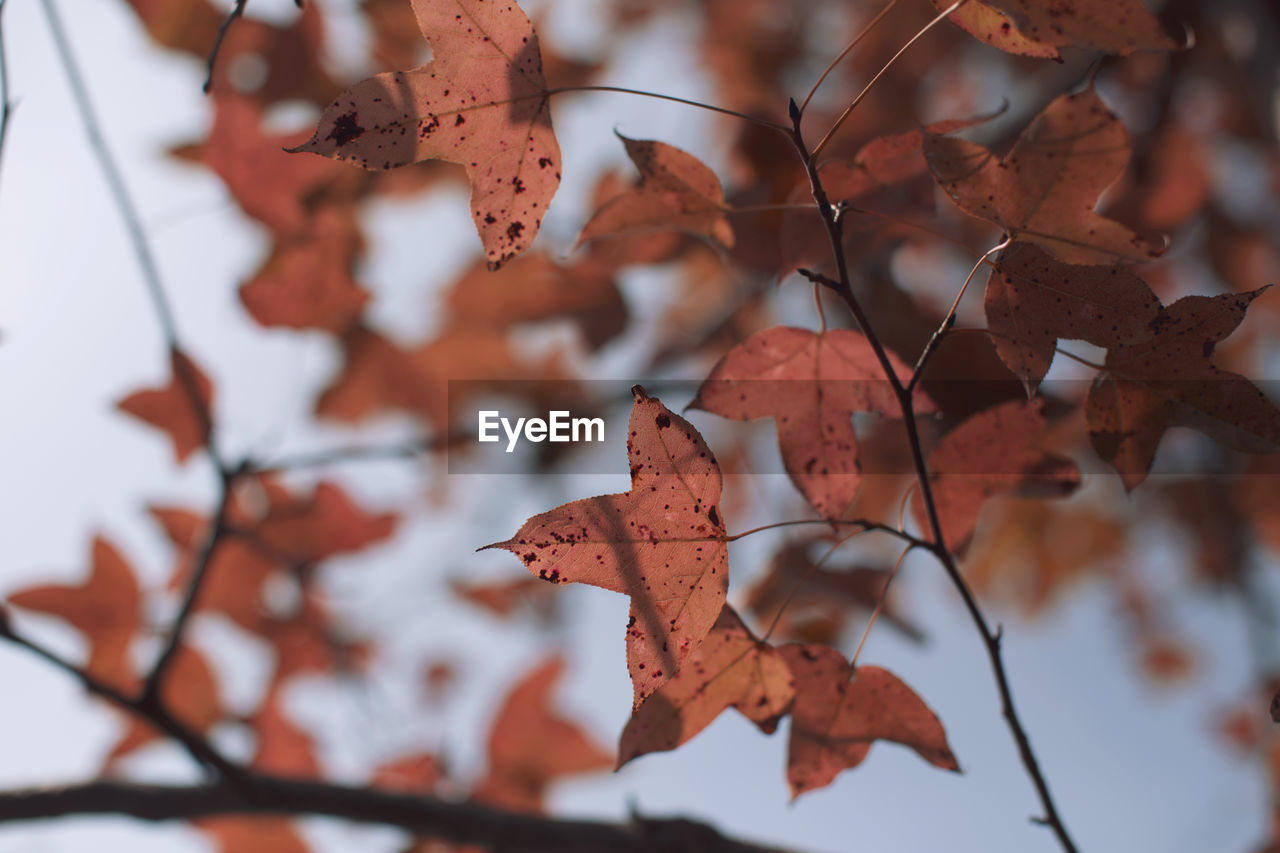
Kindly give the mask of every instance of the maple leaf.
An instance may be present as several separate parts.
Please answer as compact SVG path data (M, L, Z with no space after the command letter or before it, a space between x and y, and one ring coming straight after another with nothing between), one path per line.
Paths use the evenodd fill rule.
M1179 48L1140 0L970 0L949 15L948 19L975 37L1007 52L1038 57L1060 59L1058 48L1070 46L1123 56L1139 51L1171 51ZM934 6L943 11L952 4L943 0L932 0Z
M714 172L694 156L674 146L657 141L631 139L617 134L641 176L638 184L607 202L593 214L578 238L577 246L605 237L677 230L700 236L726 251L734 246L734 233L727 216L723 189Z
M182 645L175 654L160 689L160 701L173 717L195 733L204 734L225 716L217 681L213 671L203 655L191 646ZM162 733L141 716L131 713L125 717L125 730L104 761L107 767L141 747L163 737Z
M552 127L538 39L528 19L514 2L485 2L481 0L411 0L420 29L433 50L434 60L411 71L381 73L348 89L326 108L311 139L290 151L306 151L353 162L367 169L387 169L427 159L440 159L464 165L473 189L470 208L492 269L529 247L560 181L560 153Z
M191 359L176 348L171 350L170 361L172 377L168 385L162 388L142 390L129 395L117 403L117 408L169 434L178 463L182 463L194 452L207 444L211 427L209 416L213 393L213 384Z
M1265 291L1265 287L1250 293L1184 297L1167 306L1146 340L1108 350L1104 370L1097 375L1086 399L1085 410L1093 448L1119 472L1128 491L1146 479L1163 433L1174 425L1191 427L1234 449L1254 453L1280 452L1280 411L1254 384L1241 375L1216 367L1210 362L1217 343L1232 333L1244 318L1250 304Z
M10 594L7 598L11 605L54 616L69 623L84 635L89 644L89 656L85 669L89 674L110 685L123 689L133 686L137 680L130 654L132 643L142 626L140 590L133 570L115 546L103 537L97 535L92 542L91 572L86 581L79 585L45 585L30 587Z
M757 333L722 357L700 388L691 406L737 420L774 417L783 463L790 477L807 501L826 519L839 519L857 493L860 470L852 414L859 411L891 415L900 413L897 397L865 336L852 330L836 329L821 333L793 327L777 326ZM923 414L934 410L932 404L922 392L915 392L916 410ZM909 375L911 369L890 353L889 360L900 376Z
M1081 266L1061 263L1033 244L1017 242L1001 252L988 279L985 296L986 317L997 353L1005 364L1024 381L1030 397L1052 364L1058 338L1081 339L1102 347L1120 346L1146 337L1161 311L1161 302L1145 281L1120 265Z
M540 812L547 786L561 777L612 767L614 756L587 736L579 726L557 715L552 708L552 693L564 669L563 659L553 657L536 667L513 687L497 714L488 738L489 771L473 793L477 799L524 811Z
M618 767L641 755L674 749L698 734L727 708L734 707L766 733L772 733L790 705L795 692L790 670L776 649L754 636L727 603L707 637L683 663L677 673L637 707L620 736Z
M258 742L251 766L264 772L297 777L319 777L320 765L317 757L315 740L294 722L284 708L284 693L278 681L272 685L260 708L254 713L250 723Z
M940 720L914 691L888 670L864 664L853 670L840 652L827 646L790 644L778 649L794 676L795 690L788 755L787 776L793 799L806 792L828 785L841 771L860 765L876 740L890 741L910 747L928 762L942 769L960 772Z
M961 210L1001 226L1013 239L1036 243L1065 263L1084 264L1111 263L1118 259L1144 262L1161 254L1163 247L1150 243L1120 223L1097 214L1093 208L1099 195L1122 174L1129 159L1129 138L1124 127L1092 89L1056 98L1024 129L1010 153L1002 159L982 145L948 136L928 135L923 150L936 179Z
M352 208L326 206L312 216L303 230L278 242L266 262L239 290L240 299L253 318L264 327L280 326L298 329L318 329L340 334L358 322L370 295L352 275L363 244Z
M632 485L628 492L582 499L530 518L511 539L484 547L506 549L518 556L530 572L552 583L583 582L631 596L630 620L626 637L628 667L634 687L636 705L671 678L715 624L725 600L729 575L724 523L719 514L721 474L714 456L694 427L636 385L627 441Z
M1080 472L1071 460L1048 453L1037 445L1045 426L1042 400L1030 401L1016 400L997 406L972 416L942 438L930 453L928 462L934 502L948 547L955 552L960 553L970 540L983 505L991 497L1008 493L1041 497L1069 495L1080 485ZM927 510L921 494L916 492L913 503L914 514L923 528L928 526Z
M279 817L248 815L244 816L225 816L198 818L191 821L192 825L213 842L220 853L310 853L312 848L306 843L291 820Z
M309 496L300 496L276 483L265 483L269 507L251 531L252 538L268 547L270 553L298 564L311 564L342 553L357 551L393 536L398 519L395 513L368 513L348 496L339 485L321 480Z
M449 586L454 594L499 618L510 618L525 605L529 606L544 618L549 618L556 602L548 596L554 591L545 584L532 577L522 576L515 579L489 582L466 583L454 579Z

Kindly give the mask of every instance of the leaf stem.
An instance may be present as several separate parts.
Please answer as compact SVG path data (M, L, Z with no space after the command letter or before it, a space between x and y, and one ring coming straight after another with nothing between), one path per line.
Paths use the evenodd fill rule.
M558 87L546 90L545 96L550 96L558 94L576 92L605 92L629 94L674 102L721 114L733 116L784 133L789 131L785 125L759 116L753 116L730 109L675 96L623 87L596 85Z
M890 0L872 20L867 23L851 42L835 59L831 61L798 106L802 114L811 100L827 77L857 46L880 22L896 4L899 0Z
M782 521L770 523L726 536L723 541L733 542L753 534L769 530L800 525L817 524L843 526L847 525L861 527L859 532L876 531L888 533L913 546L932 550L931 543L888 525L863 519L835 520L817 518Z
M850 669L856 669L858 659L873 626L877 620L884 606L888 596L890 587L912 546L907 546L902 550L882 588L876 604L861 635L860 639L851 658Z
M876 74L867 84L844 111L815 147L812 152L812 158L816 159L835 133L847 118L863 99L874 85L913 44L935 26L967 2L967 0L957 0L953 4L934 18L906 42L898 51Z

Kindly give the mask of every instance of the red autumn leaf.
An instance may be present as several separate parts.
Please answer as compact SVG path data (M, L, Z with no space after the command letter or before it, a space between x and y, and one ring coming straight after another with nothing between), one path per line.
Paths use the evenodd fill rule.
M411 71L383 73L355 85L328 105L311 140L294 149L354 162L367 169L387 169L423 160L440 159L464 165L472 186L471 211L492 269L529 247L560 181L560 153L551 124L549 102L537 37L527 19L516 3L486 3L481 0L412 0L418 23L436 58Z
M249 815L245 816L222 816L193 819L191 824L211 839L220 853L310 853L311 847L304 841L291 820L277 817Z
M726 213L723 189L715 173L694 156L674 146L656 141L631 139L618 134L641 177L634 187L607 202L595 212L579 236L578 246L600 238L678 230L701 236L727 252L734 244L734 234Z
M359 320L370 295L355 279L354 271L363 243L352 208L326 206L309 219L304 229L278 241L266 263L239 290L240 299L250 314L260 324L268 327L279 326L298 329L317 329L341 334Z
M596 349L621 334L627 327L628 309L609 269L589 259L570 266L559 265L542 252L525 254L492 273L481 263L466 271L450 288L445 298L455 327L465 326L507 330L519 324L565 319L575 323L590 348Z
M1092 384L1085 406L1091 442L1097 453L1121 474L1126 488L1132 490L1146 478L1162 435L1170 426L1189 426L1234 449L1255 453L1280 452L1280 411L1252 382L1240 375L1214 366L1210 361L1217 343L1232 333L1242 321L1250 304L1268 288L1249 293L1183 297L1167 307L1146 341L1108 350L1105 367Z
M472 794L477 799L517 810L537 812L542 810L544 796L550 784L562 777L608 768L613 765L613 755L597 744L574 723L554 713L552 694L564 667L562 659L553 657L536 668L516 684L497 713L488 740L489 771Z
M1143 280L1120 265L1082 266L1061 263L1033 244L1018 242L1001 252L987 282L985 297L987 324L1000 358L1026 385L1032 394L1051 366L1059 338L1084 340L1102 347L1116 347L1146 337L1161 311L1160 300Z
M440 759L434 753L411 753L382 764L374 769L370 781L373 786L381 788L420 793L434 790L446 777L445 769Z
M1107 264L1117 260L1146 261L1161 254L1163 247L1148 242L1123 225L1093 212L1098 196L1123 173L1129 158L1130 145L1126 129L1090 88L1078 94L1061 96L1050 103L1022 133L1013 148L1002 160L983 145L951 137L930 134L924 142L925 155L938 182L964 212L999 225L1014 239L1036 243L1067 264Z
M618 767L643 754L674 749L698 734L727 708L734 707L766 733L772 733L790 705L795 692L790 670L776 649L754 636L730 606L726 604L711 631L694 652L685 660L676 674L636 708L622 733L619 746Z
M547 598L553 590L533 577L523 576L510 580L487 582L465 583L458 580L451 581L451 589L455 595L475 605L500 618L510 618L522 607L527 605L542 613L549 612L553 602Z
M1123 56L1137 51L1174 50L1179 47L1139 0L979 0L971 0L948 16L950 20L977 38L1008 52L1038 57L1059 58L1058 47L1076 47ZM932 0L934 7L944 10L953 4L944 0Z
M825 519L839 519L857 493L860 469L852 417L855 412L874 412L886 415L900 414L898 400L865 336L855 331L838 329L820 333L798 328L777 326L757 333L721 358L689 406L738 420L774 417L784 466L798 489ZM915 393L917 412L925 413L934 409L924 393ZM890 353L889 360L900 377L910 376L910 368Z
M341 487L331 482L321 481L310 495L304 497L275 484L267 484L268 509L249 532L256 541L266 545L270 553L297 564L311 564L339 554L357 551L387 539L394 533L398 518L394 513L371 514L354 502Z
M114 546L99 535L92 542L92 567L87 581L77 586L47 585L31 587L10 594L7 598L12 605L57 617L69 623L84 635L89 645L89 657L85 667L87 672L102 681L121 689L129 689L137 680L130 654L132 642L142 627L140 591L133 570Z
M632 486L628 492L577 500L529 519L511 539L485 547L507 549L520 558L530 572L552 583L583 582L631 596L631 615L626 637L628 665L635 691L636 706L676 673L710 631L726 599L728 566L724 524L719 514L721 475L714 456L694 427L636 386L627 442Z
M249 722L257 739L257 746L251 765L254 769L273 774L297 777L319 777L320 766L316 753L317 745L314 739L289 716L283 706L283 692L278 683L273 685L259 709Z
M213 384L192 360L175 348L170 355L172 377L168 385L162 388L142 390L129 395L116 405L119 409L169 434L177 461L181 463L207 442L210 426L208 414L212 404Z
M225 716L216 678L213 671L202 654L191 647L183 645L175 653L160 691L160 701L173 717L195 733L204 734ZM162 737L162 733L139 715L130 713L125 719L125 731L105 759L107 765Z
M930 481L935 504L947 545L958 554L968 545L985 500L1004 494L1043 497L1066 496L1080 486L1080 472L1071 460L1047 452L1038 445L1045 426L1042 401L1018 401L1005 403L972 416L942 438L929 454ZM928 530L928 518L922 495L916 492L912 506L918 523Z
M863 664L853 672L841 652L826 646L789 644L778 649L792 671L796 690L790 735L787 776L793 797L829 784L841 771L860 765L876 740L884 740L910 747L928 762L940 768L957 772L960 768L948 744L942 722L914 691L888 670Z

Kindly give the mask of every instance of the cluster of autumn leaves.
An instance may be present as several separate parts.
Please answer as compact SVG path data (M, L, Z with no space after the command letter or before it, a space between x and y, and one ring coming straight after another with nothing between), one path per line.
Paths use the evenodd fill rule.
M344 353L343 367L316 400L316 416L355 425L386 411L409 412L444 443L454 439L445 386L462 378L527 396L534 405L597 406L569 382L573 352L526 358L511 343L515 329L567 320L588 354L627 332L631 319L617 279L638 265L666 264L683 283L660 327L649 368L714 361L691 406L730 420L773 419L781 461L803 501L834 528L857 518L897 526L912 467L903 441L902 405L865 333L838 325L830 299L820 330L770 324L765 306L772 283L796 270L838 276L812 193L781 118L819 1L796 4L793 20L778 22L776 3L706 0L702 48L725 105L749 116L734 141L734 188L691 154L660 141L620 138L639 180L605 176L571 259L560 261L533 245L564 167L551 122L551 101L591 82L601 66L547 51L515 0L365 0L361 7L375 63L389 69L342 92L323 62L325 29L319 7L309 2L288 26L246 18L230 25L212 71L209 136L173 153L216 172L243 212L271 234L271 251L238 290L243 307L263 327L330 334ZM1034 612L1078 576L1121 561L1127 532L1112 514L1039 500L1072 495L1083 483L1070 440L1083 438L1131 491L1148 478L1168 428L1188 425L1230 448L1262 453L1280 449L1280 410L1243 374L1244 356L1220 351L1255 303L1276 310L1258 270L1280 270L1263 226L1238 222L1212 208L1211 132L1170 109L1144 137L1137 178L1125 177L1134 141L1092 85L1056 98L1023 123L1012 146L989 147L955 136L999 116L951 120L875 137L867 129L915 125L895 91L921 91L934 58L925 46L894 65L856 113L861 129L833 139L816 172L843 219L843 248L856 272L853 284L925 435L931 498L947 543L980 595L1005 593ZM789 715L788 782L798 796L861 762L875 739L904 744L941 769L959 769L938 716L889 670L851 661L838 647L852 610L873 610L911 637L920 634L886 597L889 571L814 565L804 538L785 545L739 609L771 627L758 637L729 603L728 535L718 462L694 426L637 386L629 424L630 491L571 502L532 518L498 547L516 554L533 578L507 584L457 586L457 594L500 616L550 583L584 582L630 596L625 652L635 698L616 763L679 746L732 706L768 734ZM364 511L332 481L301 491L256 474L234 488L197 604L267 641L277 658L266 701L249 724L259 738L254 768L317 776L314 747L278 701L291 677L356 667L366 648L340 635L308 576L315 564L389 539L397 519ZM357 275L366 245L359 212L371 200L425 191L460 176L426 160L460 164L484 255L442 294L440 331L430 340L405 344L378 330L366 317L372 293ZM1134 91L1174 73L1158 63L1195 61L1137 1L968 0L949 19L980 41L1021 57L1069 59L1081 49L1130 58L1115 74ZM552 711L550 693L562 666L553 660L521 679L499 712L489 743L490 770L471 793L510 808L538 810L553 779L614 764L614 757ZM7 601L70 622L90 639L89 673L126 691L138 685L129 650L147 629L143 593L121 553L97 539L86 585L23 589ZM1200 576L1211 585L1239 588L1250 536L1280 547L1280 507L1263 479L1228 497L1209 477L1144 488L1194 536ZM889 258L900 246L930 245L943 240L993 249L985 264L985 335L949 333L926 365L912 364L944 317L894 282ZM170 383L123 399L120 409L167 432L180 463L209 443L215 387L189 355L174 351ZM205 0L129 0L154 40L205 60L224 16ZM226 719L210 664L183 644L164 695L176 716L201 733ZM1229 291L1175 298L1164 235L1205 214L1211 264ZM1115 583L1153 672L1183 672L1188 659L1132 575ZM1080 401L1038 393L1064 341L1082 341L1107 351ZM211 520L186 508L151 509L180 558L171 588L184 589ZM901 9L852 58L867 78L920 27ZM448 773L432 755L412 755L375 771L372 782L439 790ZM266 131L271 108L297 99L325 108L313 134ZM621 33L670 5L616 0L608 6ZM284 577L299 587L298 605L284 613L264 608L264 589ZM1247 135L1246 108L1226 97L1221 132ZM115 761L155 735L135 720L111 754ZM209 823L227 849L253 824ZM969 218L931 217L937 188ZM1194 22L1203 48L1224 51L1208 20ZM281 850L303 844L286 826L271 824ZM909 502L921 531L930 513L918 489ZM804 114L805 133L823 129L817 105ZM1101 214L1099 198L1114 185L1119 200ZM1085 432L1071 432L1063 412L1078 413ZM987 499L1021 496L981 515ZM957 32L929 32L957 49Z

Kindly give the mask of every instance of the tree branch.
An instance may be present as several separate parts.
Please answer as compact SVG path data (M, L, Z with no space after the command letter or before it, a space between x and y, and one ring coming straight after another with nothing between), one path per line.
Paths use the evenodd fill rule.
M56 818L74 815L105 814L127 815L146 821L186 820L221 815L322 815L394 827L460 844L477 844L507 853L693 853L783 853L787 851L725 837L709 825L683 819L635 818L626 824L564 819L505 811L481 804L256 774L245 774L239 787L223 782L194 786L165 786L103 781L59 788L0 793L0 822Z

